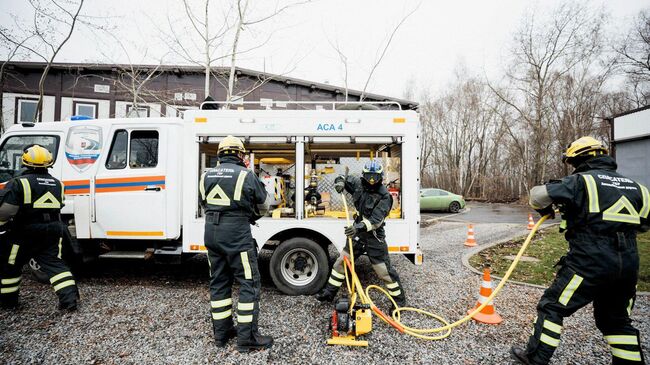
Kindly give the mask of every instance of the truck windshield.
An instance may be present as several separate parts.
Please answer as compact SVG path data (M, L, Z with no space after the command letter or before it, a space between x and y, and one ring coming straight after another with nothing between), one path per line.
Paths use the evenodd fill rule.
M35 144L41 145L50 151L56 162L57 152L57 148L59 141L58 136L46 135L18 135L7 138L0 149L0 182L5 182L17 175L21 167L22 156L24 149Z

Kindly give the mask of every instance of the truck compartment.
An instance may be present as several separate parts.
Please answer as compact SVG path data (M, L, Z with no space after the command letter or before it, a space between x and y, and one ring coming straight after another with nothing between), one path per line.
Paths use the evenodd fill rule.
M278 142L257 142L261 140L270 140L277 137L242 137L247 151L246 162L265 185L268 194L266 202L270 209L264 215L271 219L281 219L296 218L297 204L303 204L303 219L344 219L345 215L342 198L334 189L334 181L337 176L344 175L347 166L350 175L360 176L364 165L372 159L379 159L384 167L384 181L393 197L393 206L388 219L397 219L402 218L400 189L402 169L401 156L401 144L398 138L390 137L356 137L308 137L304 143L303 176L297 176L296 163L297 145L285 137L278 138ZM218 143L222 137L209 137L199 144L199 172L202 173L217 165L217 153ZM304 191L299 196L296 192L296 179L303 178ZM346 193L349 208L353 209L351 197Z

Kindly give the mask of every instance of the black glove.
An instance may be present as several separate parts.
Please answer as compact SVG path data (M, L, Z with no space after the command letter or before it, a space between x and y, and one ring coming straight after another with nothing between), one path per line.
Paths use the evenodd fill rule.
M549 219L554 219L555 217L555 212L552 205L549 205L548 207L540 209L536 209L536 210L542 217L548 215L549 215Z
M352 225L345 228L345 235L349 237L354 237L357 233L362 232L364 232L366 227L363 223L357 223Z
M353 225L345 228L345 235L348 237L354 237L356 234L357 233L357 229Z
M344 177L342 176L338 176L334 181L334 187L337 193L342 193L344 189L345 184Z

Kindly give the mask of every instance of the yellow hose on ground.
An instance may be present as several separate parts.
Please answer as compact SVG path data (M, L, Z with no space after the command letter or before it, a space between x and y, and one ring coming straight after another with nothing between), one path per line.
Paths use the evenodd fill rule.
M395 302L386 290L376 285L371 285L366 288L365 295L371 305L374 305L369 294L370 290L376 290L384 293L394 305L395 309L392 314L393 319L404 328L404 332L415 337L428 340L436 340L443 339L449 336L452 329L468 321L492 301L500 291L509 279L511 275L540 226L549 216L543 216L535 225L527 237L512 263L500 282L489 297L479 306L466 316L451 324L436 314L418 308L408 307L398 307ZM400 311L407 311L419 313L436 319L446 325L440 327L427 329L420 329L409 327L400 322ZM425 334L442 332L446 331L443 335L436 336L423 335Z
M428 311L422 309L411 307L398 307L396 303L387 291L379 286L375 285L370 285L364 291L354 269L350 270L348 278L348 267L345 265L346 282L351 295L355 295L355 286L358 290L357 294L361 302L375 306L370 297L370 291L375 290L383 293L392 303L395 309L393 311L392 316L395 322L403 327L405 333L418 338L428 340L439 340L448 337L451 333L452 329L468 321L492 301L497 295L509 279L535 234L539 228L549 216L543 216L535 225L524 242L515 258L500 282L489 297L479 306L466 316L455 322L450 323L440 316ZM418 313L435 319L444 324L444 326L433 328L426 328L420 329L407 326L400 321L400 312L405 311ZM351 258L351 267L354 268L354 261L351 238L348 238ZM347 222L349 224L347 203L343 196ZM442 334L433 336L428 334L440 332L446 332ZM390 324L387 320L379 316L385 322Z

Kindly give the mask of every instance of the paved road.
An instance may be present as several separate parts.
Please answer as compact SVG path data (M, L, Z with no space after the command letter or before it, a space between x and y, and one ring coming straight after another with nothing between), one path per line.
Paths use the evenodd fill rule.
M527 206L514 204L497 204L473 202L468 202L467 206L464 210L457 214L453 214L448 212L422 212L422 221L433 219L471 223L500 223L527 224L528 214L532 212L535 222L540 216L533 210Z

